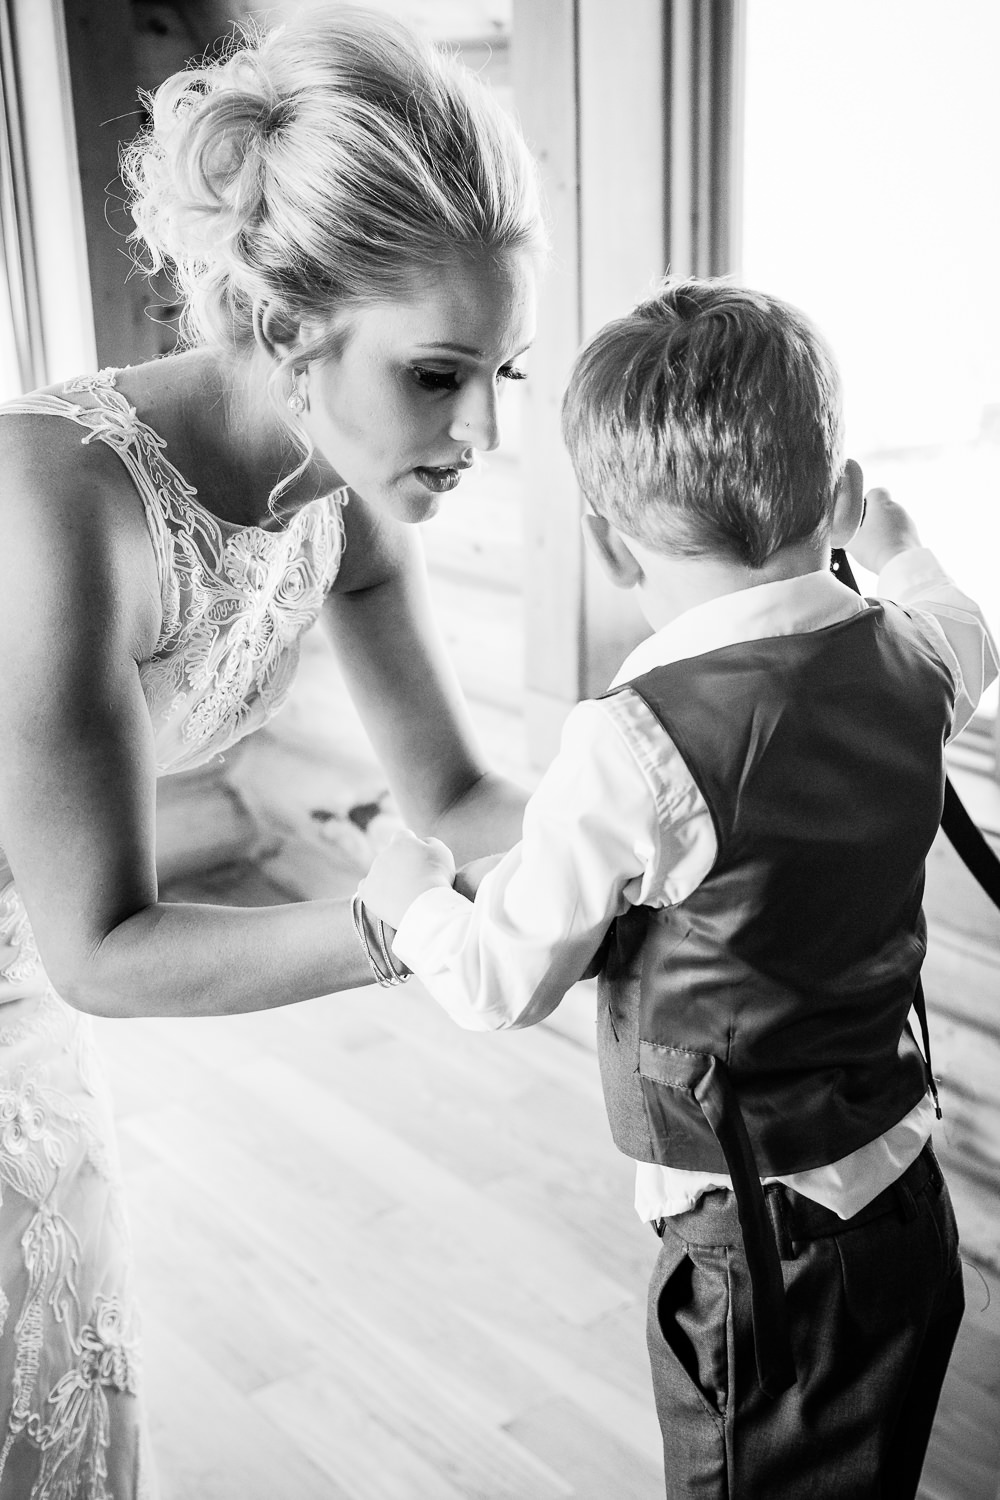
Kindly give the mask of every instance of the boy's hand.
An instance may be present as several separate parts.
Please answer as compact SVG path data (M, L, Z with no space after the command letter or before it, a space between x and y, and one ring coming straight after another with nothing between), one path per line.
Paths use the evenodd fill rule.
M366 909L394 928L398 928L407 909L420 894L436 886L451 887L455 873L455 863L450 850L442 841L432 838L424 841L408 830L401 830L376 857L359 890Z
M900 552L922 545L914 523L904 508L892 500L886 489L876 488L866 492L864 516L860 527L847 549L860 565L875 574L879 574L889 561Z

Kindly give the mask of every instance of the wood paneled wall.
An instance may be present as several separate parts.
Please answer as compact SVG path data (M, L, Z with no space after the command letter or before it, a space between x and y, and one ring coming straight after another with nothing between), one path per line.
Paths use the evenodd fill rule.
M515 0L512 47L514 98L526 135L540 162L551 218L554 252L543 296L524 433L526 708L530 753L542 765L552 756L564 716L580 698L603 690L628 650L647 632L631 595L618 593L600 575L584 549L580 531L581 500L559 435L559 406L576 350L600 325L650 294L668 268L680 273L720 274L734 269L737 256L742 0L631 0L626 9L612 0Z

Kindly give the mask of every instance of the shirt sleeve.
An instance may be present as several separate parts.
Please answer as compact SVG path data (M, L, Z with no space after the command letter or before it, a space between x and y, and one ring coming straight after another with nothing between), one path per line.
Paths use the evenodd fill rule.
M702 878L715 856L714 834L707 810L672 742L638 696L627 690L608 699L581 703L572 710L564 727L560 750L526 807L522 840L483 878L473 903L451 889L436 888L416 898L403 917L392 947L453 1019L468 1029L487 1030L531 1025L547 1016L584 972L614 917L636 900L661 905L680 898Z
M889 562L879 576L877 590L879 595L893 600L907 610L923 630L930 645L945 662L954 677L956 690L954 717L949 738L954 738L969 723L984 692L998 676L998 649L980 608L962 592L940 565L933 553L925 548L913 548L900 553Z

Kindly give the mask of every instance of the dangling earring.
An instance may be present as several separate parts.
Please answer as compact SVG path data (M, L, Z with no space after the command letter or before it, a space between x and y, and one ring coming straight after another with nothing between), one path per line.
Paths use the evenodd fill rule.
M300 416L308 407L307 399L302 393L298 384L301 372L293 370L292 379L292 388L287 400L287 408L296 416Z

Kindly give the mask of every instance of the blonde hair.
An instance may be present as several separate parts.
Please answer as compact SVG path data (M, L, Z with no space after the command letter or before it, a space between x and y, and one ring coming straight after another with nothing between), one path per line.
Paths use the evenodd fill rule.
M667 280L658 295L602 328L578 356L563 403L563 432L581 489L593 508L631 536L655 548L681 555L721 555L757 568L783 546L812 536L829 522L844 461L840 378L830 350L802 312L777 298L720 280Z
M318 330L298 361L329 354L338 348L337 315L362 305L400 298L450 258L522 249L538 255L546 247L534 163L514 122L471 71L381 13L350 6L305 13L269 34L243 26L223 56L172 76L148 100L152 125L126 148L122 166L136 228L131 238L145 246L150 270L167 269L184 301L181 330L184 340L237 356L254 349L253 307L262 301L291 329Z

